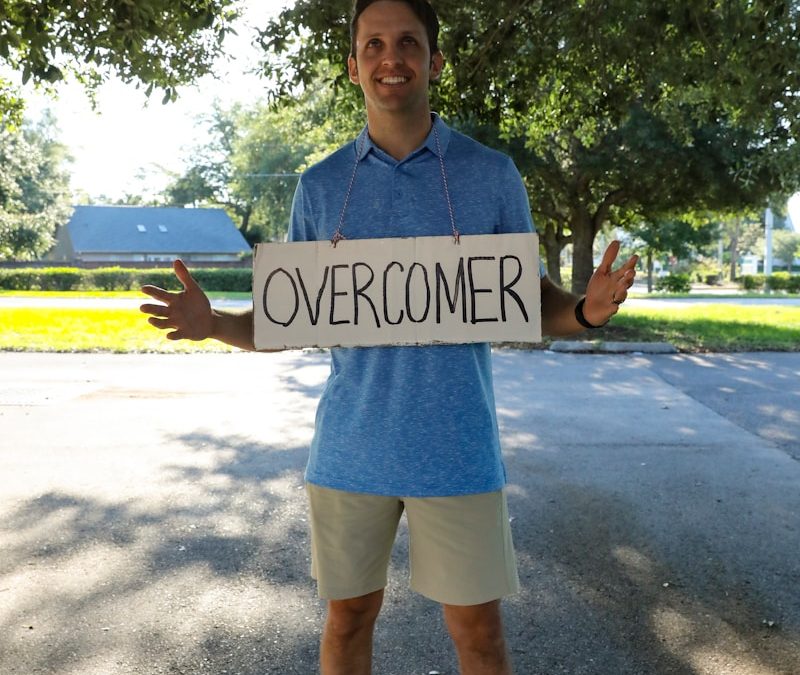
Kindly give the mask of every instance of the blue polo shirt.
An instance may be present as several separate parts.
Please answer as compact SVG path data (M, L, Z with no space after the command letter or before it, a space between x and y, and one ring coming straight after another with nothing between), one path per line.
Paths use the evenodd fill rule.
M413 497L463 495L499 490L506 481L501 456L492 379L490 345L469 344L331 349L331 372L318 407L306 475L308 482L329 488L372 494ZM372 143L365 128L359 137L309 169L300 177L292 207L290 241L330 240L336 230L347 194L351 187L342 232L350 246L365 238L450 235L451 222L443 184L440 155L444 165L456 226L461 234L513 233L533 231L527 195L519 173L510 158L448 128L435 114L432 129L423 145L399 162Z

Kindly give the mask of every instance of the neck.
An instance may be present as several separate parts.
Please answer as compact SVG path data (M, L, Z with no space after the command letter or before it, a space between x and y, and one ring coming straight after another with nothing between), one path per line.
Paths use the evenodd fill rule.
M430 111L427 107L412 115L400 115L372 114L368 109L367 114L369 135L373 142L388 154L398 161L406 157L423 143L431 129L432 123Z

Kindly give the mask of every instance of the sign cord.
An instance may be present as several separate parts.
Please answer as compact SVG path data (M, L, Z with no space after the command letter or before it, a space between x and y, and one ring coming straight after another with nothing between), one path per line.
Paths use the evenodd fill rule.
M345 215L350 199L357 172L367 135L365 132L360 140L353 169L337 227L331 239L331 245L335 248L338 242L346 238L342 231ZM446 169L444 163L438 131L434 123L433 131L439 159L441 175L445 198L447 203L451 226L452 233L455 245L460 243L460 234L456 226L453 207L449 192Z

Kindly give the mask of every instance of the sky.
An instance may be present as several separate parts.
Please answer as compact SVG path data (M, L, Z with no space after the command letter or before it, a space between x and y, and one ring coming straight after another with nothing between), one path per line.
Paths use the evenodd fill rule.
M72 189L75 194L85 193L94 198L104 196L114 199L129 194L155 195L161 192L171 180L171 174L181 173L192 147L202 143L204 131L197 117L210 112L215 98L226 104L254 101L265 89L265 82L250 71L257 63L261 52L251 42L255 34L254 26L262 26L284 6L292 4L293 0L242 0L243 16L237 28L238 36L229 36L225 44L230 60L218 62L215 68L216 78L209 76L181 90L177 101L162 106L157 91L149 102L142 91L113 78L99 90L97 110L93 111L83 88L75 83L61 84L56 100L24 88L29 118L36 119L46 107L54 113L61 131L60 140L67 145L72 156ZM788 209L796 231L800 232L800 192L789 201Z
M27 105L26 118L37 119L46 107L54 113L60 130L60 140L68 147L73 159L71 186L74 194L85 193L94 198L104 195L111 198L122 197L126 194L158 194L171 181L169 172L180 173L192 148L203 143L204 128L197 123L197 117L210 112L215 98L226 104L254 101L265 88L265 81L249 72L257 63L260 53L251 43L255 33L254 26L261 26L292 0L245 0L239 4L244 8L244 15L237 26L238 35L226 37L225 48L230 60L215 63L216 78L209 76L202 79L195 85L181 88L176 101L162 106L160 94L156 91L148 102L143 91L114 78L99 89L97 109L93 111L83 87L76 83L65 83L58 88L56 100L27 87L23 89Z

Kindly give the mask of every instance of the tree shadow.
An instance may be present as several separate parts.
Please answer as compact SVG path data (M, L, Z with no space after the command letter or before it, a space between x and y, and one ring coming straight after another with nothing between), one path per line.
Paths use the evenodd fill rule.
M135 672L237 673L310 672L306 664L315 662L320 606L308 581L308 537L303 515L302 470L307 448L262 446L246 438L197 433L165 439L204 454L201 466L166 465L158 479L163 486L154 498L134 498L116 502L73 493L51 492L22 502L4 514L0 525L3 547L0 582L3 609L0 613L0 670L4 673L56 672L60 673Z
M795 459L800 459L800 359L797 353L753 353L734 355L719 354L711 355L688 355L652 361L652 367L662 378L698 400L711 409L726 416L744 429L756 434L783 449ZM703 372L704 377L698 382L697 371Z
M624 357L554 357L530 352L528 370L513 353L495 355L496 390L509 477L509 504L524 591L508 603L508 627L518 670L527 673L793 673L800 662L800 599L792 590L800 577L800 563L792 552L800 549L800 499L794 486L799 475L795 464L756 438L743 443L741 430L663 382L644 359ZM547 390L559 385L558 408L547 399ZM624 417L621 428L612 420ZM643 424L650 435L639 433Z
M761 446L743 450L740 429L713 418L697 402L666 384L646 359L563 358L542 352L506 352L494 356L498 414L510 482L508 494L523 591L506 602L506 625L517 672L527 675L633 673L772 675L796 672L800 627L800 602L794 590L800 580L797 472ZM314 403L322 388L327 355L283 360L261 418L231 434L226 423L162 434L165 459L148 485L132 495L83 492L80 485L27 498L5 508L0 519L0 672L10 675L53 672L63 675L158 673L205 675L316 672L323 606L309 577L309 547L303 473ZM393 556L384 608L376 630L375 672L384 675L458 671L437 605L408 591L407 530L402 524ZM670 431L654 445L651 426L657 421ZM557 383L559 411L547 392Z

